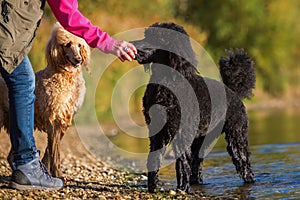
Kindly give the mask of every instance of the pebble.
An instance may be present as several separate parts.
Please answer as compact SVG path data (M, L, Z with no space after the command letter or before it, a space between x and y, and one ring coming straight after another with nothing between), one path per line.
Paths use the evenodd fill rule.
M170 190L169 194L173 196L177 194L176 191L172 190Z

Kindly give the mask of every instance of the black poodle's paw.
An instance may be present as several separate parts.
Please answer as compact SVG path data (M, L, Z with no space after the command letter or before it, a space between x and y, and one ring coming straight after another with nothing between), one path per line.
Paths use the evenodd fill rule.
M244 183L250 184L255 183L254 175L252 173L251 175L244 178L243 177Z
M155 193L156 186L150 185L152 186L148 186L148 192L151 193Z
M250 184L255 182L254 175L251 169L250 170L250 166L249 169L248 169L241 173L241 176L244 182L245 183L246 183Z
M157 185L160 185L160 180L158 178L158 173L156 172L148 172L148 189L149 193L154 193L156 188L157 188Z
M202 185L203 183L203 182L202 178L200 178L196 176L191 176L190 179L190 185Z
M190 186L190 184L186 184L185 186L178 187L177 190L178 193L183 193L192 194L192 190Z
M159 188L157 189L161 190L165 190L163 188L164 185L165 187L165 183L159 180L154 184L148 184L148 192L151 193L155 193L155 189Z

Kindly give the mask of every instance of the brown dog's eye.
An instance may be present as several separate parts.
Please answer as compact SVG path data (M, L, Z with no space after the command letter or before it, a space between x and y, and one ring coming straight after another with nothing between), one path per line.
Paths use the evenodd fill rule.
M68 43L64 46L67 47L69 47L67 48L71 47L71 42Z
M83 45L79 44L78 43L78 47L81 47Z

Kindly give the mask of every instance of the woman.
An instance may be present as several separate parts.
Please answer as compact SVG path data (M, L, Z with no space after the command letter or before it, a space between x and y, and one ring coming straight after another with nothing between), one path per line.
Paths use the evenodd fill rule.
M58 178L51 177L39 159L39 153L36 148L35 141L33 136L34 122L34 103L35 97L34 93L35 85L35 76L30 62L27 55L30 50L44 10L45 0L33 0L29 1L23 0L16 0L12 1L0 0L1 4L0 29L0 71L9 89L9 108L10 138L14 153L14 167L11 179L10 187L22 190L38 188L50 190L57 189L61 189L64 185L63 181ZM83 38L93 48L97 48L105 53L109 53L118 57L122 62L133 60L137 51L133 44L123 41L118 41L111 37L96 26L92 25L91 22L78 11L78 0L47 0L48 3L56 18L64 28L75 35Z

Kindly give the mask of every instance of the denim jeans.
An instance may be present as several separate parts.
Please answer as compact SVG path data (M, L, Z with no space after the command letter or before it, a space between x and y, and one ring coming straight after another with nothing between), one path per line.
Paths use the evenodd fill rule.
M34 128L34 105L35 97L34 93L35 85L35 75L30 62L29 58L26 56L24 59L11 74L7 73L0 65L0 71L2 76L5 80L9 91L9 108L10 138L13 150L14 161L15 165L22 165L27 163L35 158L36 147L34 138L33 134Z

